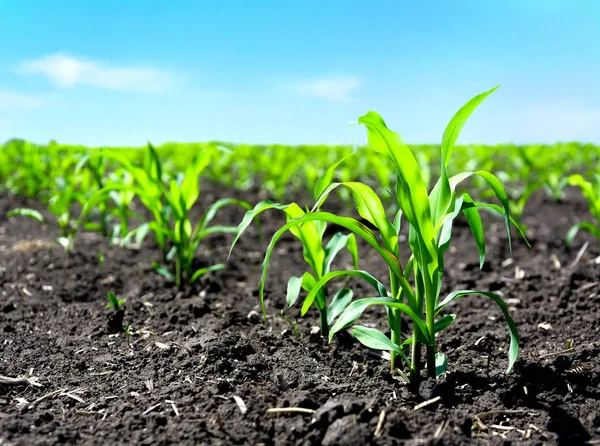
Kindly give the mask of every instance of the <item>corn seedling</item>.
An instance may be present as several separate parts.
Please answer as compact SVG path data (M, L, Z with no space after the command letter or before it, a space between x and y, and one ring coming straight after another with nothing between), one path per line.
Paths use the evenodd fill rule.
M584 177L579 174L575 174L568 177L568 184L579 188L583 196L588 201L588 209L596 222L583 221L571 227L566 236L566 241L567 245L571 245L578 232L581 230L587 231L597 239L600 240L600 174L595 173L591 181L587 181Z
M76 203L82 204L85 200L85 196L80 190L80 179L79 175L83 166L83 162L79 162L75 167L72 175L59 176L55 179L56 184L51 197L48 201L48 209L56 218L56 222L60 230L61 236L55 241L69 254L72 252L76 234L80 226L78 221L73 214L73 208ZM31 218L44 224L46 223L44 217L38 212L32 209L24 208L18 208L7 212L8 217L17 215ZM65 166L63 166L64 172L73 163L78 160L75 158L69 158L64 161Z
M114 293L108 291L107 295L108 303L106 306L107 309L113 309L116 311L120 310L123 305L126 301L125 299L118 299Z
M358 249L355 235L338 232L323 247L323 239L327 226L326 221L308 221L301 226L292 227L290 231L303 244L303 256L311 271L306 272L300 277L295 275L289 279L287 286L286 300L289 307L295 304L302 289L310 293L318 282L331 273L332 262L342 249L346 248L353 258L354 268L358 269ZM329 332L329 328L333 321L351 302L354 293L348 288L341 288L330 301L326 288L322 286L315 295L313 301L320 314L320 327L322 336L327 337ZM251 210L246 213L243 220L238 227L231 247L230 254L242 233L260 213L270 209L276 209L284 212L288 222L307 215L296 203L285 205L268 201L264 201L259 203ZM330 167L316 184L314 195L318 198L332 179L335 169L344 159L342 159ZM266 280L266 264L260 284L260 298L263 315L266 316L264 301L264 292Z
M549 171L545 177L543 181L543 188L547 194L547 195L551 197L554 201L559 202L563 200L565 196L565 189L568 184L568 176L565 175L556 171Z
M500 295L485 291L460 290L451 293L443 299L439 297L444 270L444 255L450 244L453 221L461 213L466 216L478 248L481 267L485 259L485 238L479 208L487 209L504 216L510 246L510 218L508 198L502 183L492 174L486 171L462 172L450 177L447 170L455 143L462 128L473 111L494 89L474 97L457 112L444 132L441 148L441 176L429 194L419 165L411 149L400 139L399 135L389 130L380 115L372 111L358 119L366 127L370 146L376 153L389 155L396 171L395 193L399 209L391 221L387 216L381 200L370 187L358 182L332 183L322 189L313 211L292 219L274 235L268 247L263 265L261 284L262 289L273 248L285 231L296 231L311 222L328 222L344 227L371 245L389 266L390 289L368 272L357 270L331 272L322 276L312 288L305 299L301 314L306 313L321 290L330 280L344 275L362 278L374 287L378 295L353 301L338 318L329 334L330 341L335 333L354 323L368 306L385 306L392 339L375 329L359 326L353 327L353 333L361 343L371 348L390 351L392 371L399 368L398 356L402 358L409 368L410 381L415 385L419 383L421 368L421 345L425 345L427 352L426 365L428 376L434 378L445 370L447 362L445 355L436 351L436 334L449 326L456 317L450 314L440 315L446 306L456 299L467 295L480 294L493 300L501 309L508 324L510 336L509 362L508 371L512 369L518 354L519 343L517 329ZM351 190L359 215L376 228L378 235L356 219L320 211L320 206L332 191L340 186ZM474 175L484 179L500 202L502 206L474 201L468 193L457 194L456 189L461 182ZM409 245L412 255L405 268L401 264L399 238L402 219L409 223ZM401 333L401 313L413 320L412 337L403 341ZM411 359L405 351L411 345Z
M125 302L125 299L119 299L113 292L108 292L107 295L108 302L105 308L113 310L108 316L107 327L109 333L115 334L125 330L127 334L127 331L125 328L123 323L124 317L124 311L123 306Z
M87 214L95 204L108 200L113 192L127 193L125 201L131 200L131 194L137 196L153 217L152 221L143 224L126 235L126 239L151 231L162 252L163 263L153 263L154 269L160 274L175 282L178 287L193 283L203 274L224 269L224 264L219 264L194 270L193 266L195 253L202 240L209 235L219 233L235 233L237 226L209 226L219 210L225 206L234 205L247 209L252 208L247 202L229 198L221 199L210 205L194 226L191 220L190 211L200 197L199 178L201 173L210 162L211 156L210 151L202 151L196 154L184 172L168 179L163 173L163 167L155 150L150 144L147 150L143 168L135 167L123 158L118 158L126 170L130 173L134 180L134 184L109 184L94 195L87 203L82 215ZM175 272L168 269L171 262L175 262Z

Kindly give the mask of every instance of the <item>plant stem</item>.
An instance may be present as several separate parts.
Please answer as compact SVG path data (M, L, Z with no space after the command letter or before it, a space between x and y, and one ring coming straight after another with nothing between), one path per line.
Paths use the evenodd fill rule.
M391 308L390 320L391 338L392 342L399 346L402 344L401 333L401 313L399 309ZM390 271L390 286L393 298L399 298L400 294L400 287L398 286L398 282L395 275ZM393 372L397 367L396 363L397 353L398 352L390 351L390 370Z
M436 374L435 351L435 344L434 346L428 345L427 348L427 363L428 377L431 378L436 378Z
M327 306L323 306L325 307L321 309L319 309L320 315L320 326L321 336L326 339L328 339L329 335L328 315Z
M426 324L428 329L428 333L430 338L430 342L427 346L427 369L429 378L436 378L435 361L436 344L435 333L435 307L436 298L431 281L426 272L424 272L423 277L425 286L426 314Z
M179 253L177 253L176 260L176 270L175 275L176 285L179 289L180 288L182 284L182 262Z

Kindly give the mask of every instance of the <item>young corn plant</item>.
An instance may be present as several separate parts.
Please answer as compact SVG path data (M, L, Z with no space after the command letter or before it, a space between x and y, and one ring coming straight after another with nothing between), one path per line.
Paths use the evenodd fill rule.
M80 179L80 175L84 160L79 160L75 166L72 172L67 173L70 165L74 164L79 158L72 157L64 160L62 170L65 174L55 178L55 185L47 204L48 210L54 215L61 234L55 241L70 255L73 250L76 234L80 227L79 221L73 214L75 204L81 204L85 202L85 196L81 189ZM38 212L32 209L26 208L18 208L8 212L7 216L22 216L30 218L45 224L47 223L43 216Z
M560 202L564 199L565 195L565 189L568 184L569 177L557 171L548 171L543 181L543 188L549 197L550 197L556 202Z
M112 222L112 228L108 232L109 243L112 247L118 244L122 247L127 246L139 246L146 237L149 231L148 225L144 223L144 216L134 211L134 178L125 168L120 168L108 174L104 187L113 184L124 186L116 190L110 190L106 206L107 212L107 225ZM130 221L134 219L141 222L136 231L130 230ZM135 243L131 243L132 239L135 239Z
M355 235L338 232L323 247L323 240L327 227L327 222L314 220L290 229L291 233L300 240L303 246L303 256L310 269L301 276L294 276L290 278L287 285L286 301L289 308L296 303L302 289L310 293L321 279L331 273L332 262L345 247L352 256L354 269L358 269L358 248ZM329 329L336 317L340 315L350 303L353 297L353 292L347 288L342 288L330 300L328 295L326 287L322 286L315 294L312 300L320 313L320 328L322 337L328 337ZM288 223L307 214L295 203L285 205L268 201L262 201L246 214L238 227L230 250L230 254L243 232L260 213L270 209L276 209L284 212ZM332 179L335 169L344 159L337 162L328 169L317 183L314 190L315 198L319 197ZM260 300L263 313L265 317L264 293L266 281L266 269L260 283Z
M87 203L82 215L86 214L98 203L111 198L111 192L116 191L134 193L153 216L151 221L136 228L127 235L126 239L141 232L151 231L162 252L163 264L154 262L153 267L160 274L175 282L178 287L193 283L201 276L207 273L224 269L225 265L219 264L194 270L194 255L200 244L207 236L218 233L235 233L237 226L209 226L219 210L227 205L236 205L246 209L252 209L249 204L241 200L226 198L218 200L210 206L194 225L191 220L190 211L200 197L199 176L210 162L211 156L209 151L199 151L190 162L185 171L165 181L162 166L154 148L149 144L143 168L133 166L124 158L119 159L123 166L132 176L135 184L109 184L94 195ZM175 262L174 272L168 267Z
M125 329L123 324L124 316L124 311L123 306L126 301L125 299L119 299L113 292L108 292L107 295L108 302L106 306L107 309L113 310L108 316L107 326L108 332L114 334L119 333Z
M359 123L366 126L370 148L380 154L389 156L396 171L395 190L398 210L392 219L388 218L380 198L370 187L358 182L332 183L323 189L313 211L292 219L273 236L266 253L262 271L261 290L275 244L286 231L293 231L311 222L329 222L346 228L372 246L387 264L389 271L389 290L382 281L368 272L359 270L337 271L323 275L311 289L304 302L302 314L306 312L322 288L335 278L343 276L354 276L366 280L375 290L375 296L354 300L338 318L329 333L329 340L339 331L353 324L369 306L382 306L386 308L391 339L377 330L362 326L355 326L352 333L367 347L390 351L392 370L400 369L400 357L406 364L410 373L399 372L414 385L418 386L422 369L421 346L426 346L426 367L428 376L434 378L445 370L447 359L436 347L436 335L450 325L456 317L451 314L441 315L446 306L460 297L477 294L489 297L500 307L508 324L510 336L509 363L507 372L511 370L518 354L519 342L517 329L502 298L497 294L486 291L458 290L441 299L440 294L444 270L444 255L449 247L453 222L460 213L465 215L474 237L482 266L485 259L485 237L479 209L487 209L504 216L510 246L510 222L516 223L510 218L508 197L500 181L492 174L486 171L462 172L449 177L448 168L454 146L460 132L472 111L498 87L472 98L452 118L443 135L441 147L441 175L429 194L419 165L413 151L400 139L399 135L389 130L380 115L372 111L360 118ZM358 220L321 211L320 207L332 191L340 187L349 189L354 197L358 214L376 229L372 230ZM457 186L472 175L484 179L500 202L502 206L474 201L467 192L457 193ZM409 224L408 244L412 255L405 267L401 264L399 238L402 219ZM412 337L402 340L401 314L407 315L412 321Z
M582 194L587 201L589 211L595 220L595 222L585 221L580 222L570 228L566 236L566 244L571 245L574 239L580 230L586 231L600 241L600 173L595 173L590 181L586 180L581 174L575 174L568 177L568 184L579 188Z

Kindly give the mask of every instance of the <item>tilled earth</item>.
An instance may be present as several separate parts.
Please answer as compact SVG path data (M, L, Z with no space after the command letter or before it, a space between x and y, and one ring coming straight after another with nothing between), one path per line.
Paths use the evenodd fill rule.
M488 259L480 272L476 249L464 220L455 224L453 246L449 253L443 293L462 288L503 292L520 332L521 352L513 373L506 375L508 332L501 313L492 301L481 296L465 297L449 307L458 319L438 340L439 349L449 357L448 371L436 381L424 381L418 396L391 374L386 359L357 343L349 333L342 333L329 345L316 334L317 314L297 320L299 308L284 308L287 278L305 272L301 246L291 235L283 238L272 260L267 283L267 322L262 321L257 293L263 255L269 237L285 221L275 212L263 215L263 240L251 227L236 247L226 270L206 276L192 287L180 290L153 272L150 264L159 257L151 241L138 250L111 248L96 234L80 234L70 258L54 242L58 229L19 217L4 217L7 210L23 205L43 209L38 202L0 195L0 376L27 378L32 384L0 384L0 445L76 444L339 445L446 444L600 444L600 284L599 243L582 233L570 249L562 243L571 224L588 217L585 202L571 189L566 202L555 204L540 193L532 199L524 217L532 247L515 237L512 256L501 220L487 219ZM199 264L226 262L231 237L215 236L197 251ZM108 290L125 299L123 321L129 332L110 333L114 312L106 308ZM361 245L361 267L384 279L386 266L366 247ZM208 185L202 198L208 203L220 197L237 196L256 203L260 194L223 191ZM360 322L384 329L382 312L372 310ZM238 224L243 214L231 209L220 215L220 224ZM357 297L370 291L359 282L351 284ZM342 255L336 266L349 267L349 258ZM268 413L271 408L285 408L281 413Z

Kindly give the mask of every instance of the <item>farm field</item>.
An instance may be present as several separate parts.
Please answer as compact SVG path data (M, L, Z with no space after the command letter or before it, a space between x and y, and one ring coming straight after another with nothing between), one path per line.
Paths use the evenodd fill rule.
M387 135L375 120L370 128L370 147L258 146L211 143L138 148L91 149L51 143L43 146L13 139L0 148L0 279L1 283L0 444L300 444L304 445L473 444L595 444L600 441L600 254L598 163L600 148L589 144L458 146L445 138L441 146L411 146L413 170L404 170L407 147ZM431 209L416 198L421 186L430 196L436 246L429 248L424 217L413 209ZM452 175L484 169L496 176L474 175L459 184ZM263 262L270 240L281 233L265 272ZM451 193L432 193L450 177ZM319 291L314 284L331 276L333 280ZM477 290L485 294L455 295L456 290ZM432 249L440 257L428 258L420 249ZM445 295L460 297L446 308ZM391 138L382 146L377 134ZM317 279L302 275L312 269Z

